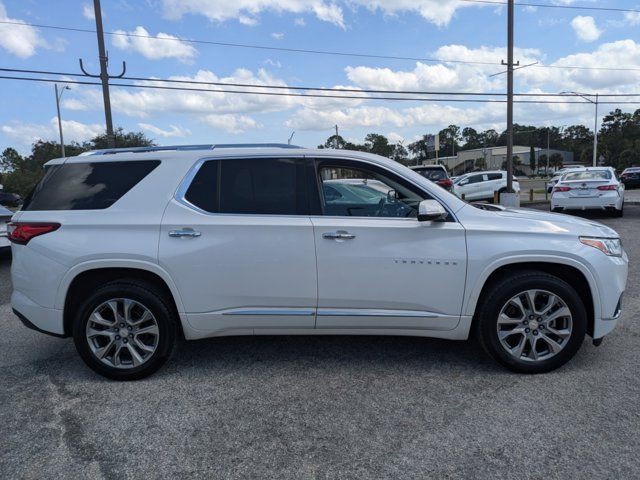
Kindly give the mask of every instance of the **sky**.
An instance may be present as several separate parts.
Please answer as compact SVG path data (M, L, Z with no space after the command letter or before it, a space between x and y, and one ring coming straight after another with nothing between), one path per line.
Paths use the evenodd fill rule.
M127 76L265 85L329 87L360 89L503 93L507 83L500 62L506 59L506 6L450 0L102 0L104 31L120 33L106 36L110 73L117 75L126 60ZM286 142L294 131L292 143L312 148L323 142L339 127L340 134L350 141L362 142L367 133L379 133L406 144L451 124L503 131L506 125L506 106L502 103L431 102L292 97L124 88L111 87L114 125L145 133L159 144ZM521 93L558 93L565 90L589 93L640 93L640 13L516 6L515 15L515 59L521 65L538 64L515 71L515 91ZM93 2L80 0L0 0L0 67L79 73L79 57L91 74L99 71L96 33L30 27L25 23L95 30ZM10 146L27 153L33 140L58 138L54 84L0 79L0 150ZM62 94L61 109L65 141L85 141L105 129L101 89L90 85L72 85ZM515 104L514 122L522 124L563 126L581 123L593 128L594 107L588 104ZM419 58L415 60L312 54L205 44L200 40L272 47ZM538 0L534 3L553 5L640 9L640 0ZM628 68L633 70L589 70L548 66ZM600 105L601 117L617 105ZM637 109L639 105L619 105L625 112Z

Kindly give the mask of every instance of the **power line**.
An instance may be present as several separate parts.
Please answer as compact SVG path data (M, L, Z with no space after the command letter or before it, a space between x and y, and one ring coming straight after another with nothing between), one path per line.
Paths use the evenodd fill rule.
M435 58L431 57L419 57L375 54L326 50L289 48L272 46L196 39L189 39L178 37L158 37L151 35L146 35L127 32L110 32L105 31L104 35L129 37L165 41L176 41L195 44L200 44L226 47L278 51L290 53L377 59L388 60L415 61L434 63L449 63L467 65L501 66L500 62L473 61L469 60ZM571 65L551 65L537 64L530 67L535 68L577 70L628 71L640 71L640 67L602 67ZM95 34L95 30L83 28L69 27L1 20L0 24L7 24L20 26ZM476 2L502 4L502 2L495 2L488 0L476 0Z
M310 98L335 99L368 100L428 102L473 103L506 103L506 100L494 99L476 99L454 98L397 97L377 96L337 95L328 95L301 93L269 92L257 91L197 88L174 87L158 85L146 85L108 82L110 86L117 87L168 90L190 92L223 93L240 94L262 96L301 97ZM534 100L515 100L515 103L528 104L588 104L591 102L583 101ZM0 79L53 83L61 81L58 79L6 76L0 76ZM640 105L640 101L608 101L598 103L616 105L627 104ZM64 80L69 84L92 85L101 85L101 82L95 82L75 80Z
M551 8L575 10L603 11L629 13L640 13L640 9L632 9L612 7L598 7L588 6L568 5L548 4L525 2L517 2L514 6L530 7ZM493 0L459 0L468 3L499 5L507 5L507 1Z
M182 84L205 85L240 88L251 88L283 90L314 91L345 93L362 93L408 95L439 95L462 96L505 96L505 93L497 92L462 92L440 91L398 90L372 89L341 88L329 87L271 85L204 81L194 80L169 79L150 77L141 77L123 76L117 78L125 80ZM45 75L54 75L62 77L86 77L86 75L74 73L44 70L0 68L0 72L21 73ZM575 96L571 93L515 93L514 96L529 97L564 97ZM597 93L601 97L640 97L640 93ZM595 96L595 93L582 93L586 97Z

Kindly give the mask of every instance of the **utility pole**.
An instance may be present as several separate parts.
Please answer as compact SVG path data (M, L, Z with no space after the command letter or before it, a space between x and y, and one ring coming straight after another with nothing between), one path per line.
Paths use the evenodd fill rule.
M594 130L594 134L593 157L593 167L597 167L597 159L598 137L598 105L599 95L600 94L596 93L595 98L595 113Z
M338 149L338 137L339 135L338 130L338 126L336 123L335 127L335 131L334 146L335 149Z
M55 94L56 98L57 116L58 120L59 132L61 148L61 154L63 158L66 157L65 151L65 147L63 137L63 133L61 120L60 105L60 100L65 90L70 90L70 87L66 85L61 88L60 93L57 84L54 84Z
M508 38L507 71L507 193L513 193L513 95L514 91L513 78L514 63L513 59L514 51L514 0L508 0Z
M291 145L291 142L293 137L295 133L295 131L292 131L292 132L289 138L288 139L288 145Z
M105 112L105 116L107 139L107 143L109 148L115 147L115 141L113 128L109 89L109 78L120 78L124 76L126 69L126 65L123 61L123 69L121 74L117 76L110 76L107 69L108 65L108 57L105 49L103 28L101 14L100 0L94 0L94 13L96 24L96 28L98 44L100 67L100 75L92 75L86 72L83 66L82 58L80 61L80 68L85 75L96 78L100 78L102 85L103 99Z

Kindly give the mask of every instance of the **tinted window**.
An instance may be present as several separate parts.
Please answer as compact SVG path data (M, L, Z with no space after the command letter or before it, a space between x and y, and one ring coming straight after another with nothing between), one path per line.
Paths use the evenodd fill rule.
M484 180L484 176L482 175L473 175L469 177L468 178L468 184L479 183L483 181Z
M196 175L185 195L186 200L204 210L215 213L260 214L303 215L309 213L305 164L303 159L230 159L226 160L205 162Z
M123 196L159 165L160 161L129 161L122 162L70 163L54 165L46 169L44 177L26 199L22 210L76 210L107 209Z
M434 182L439 180L446 179L448 175L444 170L440 169L416 169L417 172L424 177Z
M488 176L488 180L500 180L503 178L501 173L489 173Z

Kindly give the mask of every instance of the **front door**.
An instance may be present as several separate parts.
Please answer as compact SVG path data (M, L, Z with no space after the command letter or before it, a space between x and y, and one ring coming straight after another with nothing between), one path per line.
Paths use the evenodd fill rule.
M317 298L316 266L313 228L310 220L306 181L308 177L307 161L301 158L228 158L203 162L189 185L185 185L167 207L161 229L159 252L160 263L176 282L191 326L204 334L245 333L253 329L305 329L314 327Z
M362 161L322 160L317 163L323 215L312 216L316 246L318 270L318 306L316 326L321 329L449 330L455 328L460 318L466 273L466 246L464 228L452 218L441 222L419 222L416 217L419 201L431 197L418 187L381 168Z

